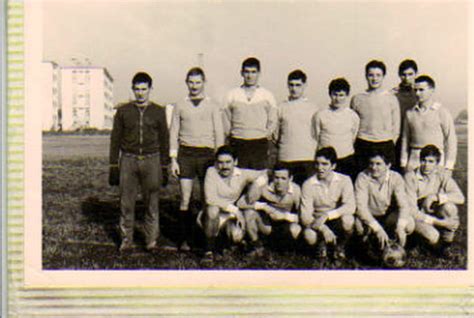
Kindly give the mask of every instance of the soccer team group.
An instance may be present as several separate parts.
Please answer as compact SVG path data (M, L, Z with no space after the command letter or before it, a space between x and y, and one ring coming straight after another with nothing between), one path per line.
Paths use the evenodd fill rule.
M166 117L167 109L149 100L153 79L146 73L137 73L131 81L135 100L118 108L115 115L111 138L109 184L120 186L120 228L122 252L132 248L135 225L135 204L138 192L141 187L145 208L143 226L139 228L145 238L146 250L173 248L189 252L194 229L201 228L206 240L202 264L211 267L215 260L217 239L226 238L232 244L244 244L249 255L261 255L264 248L262 237L276 232L290 240L300 240L319 258L345 259L347 242L358 238L367 251L381 256L393 244L404 247L409 235L419 236L435 255L443 257L459 226L458 205L464 204L464 196L451 175L456 160L457 139L452 115L434 98L435 82L430 76L417 76L418 68L414 60L404 60L399 66L400 85L390 90L382 88L387 66L381 61L371 60L365 67L367 90L350 98L350 85L344 77L331 80L328 89L330 102L328 107L318 107L305 97L307 75L299 69L288 74L288 99L278 105L271 92L259 85L260 61L252 56L243 61L241 69L242 85L231 90L223 103L218 103L205 94L206 73L199 67L190 69L185 77L189 95L173 107L170 124ZM174 243L159 233L159 191L168 173L179 180L180 192L177 233L178 240ZM202 191L202 210L196 215L191 212L190 204L195 178L199 181ZM276 146L277 160L270 166L271 142Z

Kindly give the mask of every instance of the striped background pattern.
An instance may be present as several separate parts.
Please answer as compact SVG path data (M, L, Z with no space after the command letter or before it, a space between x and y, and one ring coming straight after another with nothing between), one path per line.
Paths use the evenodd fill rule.
M7 91L8 105L7 201L8 214L7 225L8 244L7 261L8 294L7 309L8 317L195 317L408 317L474 317L473 289L453 288L370 289L366 288L339 289L301 288L272 289L268 288L236 288L218 289L205 286L201 289L157 288L129 289L93 288L87 289L71 288L27 289L23 288L23 228L24 206L23 200L24 152L23 144L24 130L24 61L23 50L24 4L20 1L8 1L7 6L7 68L8 78Z

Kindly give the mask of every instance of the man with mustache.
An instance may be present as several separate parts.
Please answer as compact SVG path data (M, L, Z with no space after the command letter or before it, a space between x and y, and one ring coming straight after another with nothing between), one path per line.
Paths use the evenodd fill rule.
M217 151L215 157L215 163L213 167L209 167L206 173L204 184L204 188L206 207L198 214L198 224L203 228L206 238L206 244L204 256L202 260L203 266L212 266L214 259L215 247L216 239L222 229L233 243L240 243L245 235L245 218L240 208L235 204L243 194L246 187L255 181L258 185L265 182L265 172L262 172L250 169L242 169L237 167L238 160L234 151L230 146L225 145L220 147ZM249 194L248 201L253 202L257 199Z
M170 146L171 168L172 175L179 180L181 200L178 213L179 231L179 249L187 252L190 248L188 242L192 239L193 217L189 208L195 177L199 179L202 194L204 192L203 185L206 171L213 161L215 150L224 143L224 137L221 113L218 105L205 94L205 74L201 68L196 67L189 70L186 76L186 83L188 90L188 96L174 107L170 131Z

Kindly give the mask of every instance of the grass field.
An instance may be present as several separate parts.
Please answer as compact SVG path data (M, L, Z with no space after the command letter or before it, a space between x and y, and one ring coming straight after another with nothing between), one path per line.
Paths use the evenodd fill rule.
M43 137L43 269L199 269L200 252L171 252L159 251L148 253L140 247L140 237L136 237L138 245L131 253L121 255L117 250L119 239L117 229L119 212L118 199L118 188L107 185L109 137L100 135L90 136L64 136L51 135ZM351 257L345 262L336 264L329 262L321 263L308 252L296 250L291 246L287 246L276 238L272 239L265 255L258 258L251 258L238 249L224 249L215 264L215 269L379 269L379 265L362 259ZM407 245L408 260L406 268L419 269L465 269L467 261L467 204L460 207L461 226L446 258L441 259L434 256L426 247L411 236ZM175 237L173 229L177 220L175 214L179 200L178 188L175 180L171 180L170 184L161 190L160 226L163 233L172 239ZM457 128L459 138L458 161L453 175L466 195L467 193L467 127ZM202 234L196 233L196 251L202 244ZM140 221L142 207L139 203L137 209L137 217Z

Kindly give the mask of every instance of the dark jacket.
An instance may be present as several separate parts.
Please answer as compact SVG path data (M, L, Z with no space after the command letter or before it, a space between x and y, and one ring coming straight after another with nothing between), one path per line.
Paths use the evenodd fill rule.
M125 152L140 155L152 154L160 151L160 157L162 165L167 165L169 162L169 133L167 125L165 107L151 103L142 111L132 102L119 107L114 117L113 129L111 134L110 155L110 164L118 164L119 152Z

